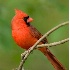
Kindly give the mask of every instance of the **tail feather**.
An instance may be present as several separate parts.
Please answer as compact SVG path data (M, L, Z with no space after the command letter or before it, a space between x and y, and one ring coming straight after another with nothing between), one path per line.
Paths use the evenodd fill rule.
M40 51L46 56L53 66L54 66L55 70L66 70L64 67L58 60L50 51L48 48L42 47L44 48L39 48Z

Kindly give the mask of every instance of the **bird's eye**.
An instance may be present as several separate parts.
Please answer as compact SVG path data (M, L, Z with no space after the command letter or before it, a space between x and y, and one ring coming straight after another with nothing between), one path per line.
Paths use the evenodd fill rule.
M30 16L24 17L23 21L24 20L26 22L27 26L30 26L30 23L28 22L27 21L29 17Z
M28 16L26 17L24 17L24 21L27 22L27 19L30 17Z
M30 16L27 16L27 20L29 17Z

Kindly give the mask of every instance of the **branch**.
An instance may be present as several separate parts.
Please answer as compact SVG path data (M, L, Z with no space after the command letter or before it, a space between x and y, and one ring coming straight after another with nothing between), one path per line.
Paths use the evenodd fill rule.
M16 69L18 70L22 70L23 65L25 61L30 54L37 46L45 37L49 36L52 32L61 27L68 24L68 20L67 22L62 23L53 28L41 37L35 44L26 51L23 53L22 53L21 57L22 59L18 68Z
M44 46L44 47L48 47L60 45L64 43L69 41L69 38L56 42L54 42L49 44L45 44L37 45L37 48L40 48Z

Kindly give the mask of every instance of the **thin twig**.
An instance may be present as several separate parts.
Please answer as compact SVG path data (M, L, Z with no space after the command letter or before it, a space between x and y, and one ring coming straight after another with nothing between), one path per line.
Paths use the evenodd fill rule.
M49 44L45 44L37 45L37 48L40 48L44 46L44 47L48 47L60 45L64 43L69 41L69 38L56 42L54 42Z
M45 37L49 36L52 32L61 27L69 23L67 22L69 21L62 23L53 28L41 37L35 44L22 54L21 58L22 56L22 59L19 66L17 70L22 70L22 67L25 61L29 55L36 47ZM25 52L25 55L23 55L24 54Z

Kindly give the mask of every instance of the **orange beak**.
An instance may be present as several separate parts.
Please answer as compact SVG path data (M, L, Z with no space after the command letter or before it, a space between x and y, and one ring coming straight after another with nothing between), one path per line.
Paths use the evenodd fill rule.
M29 17L27 21L27 23L34 21L33 20L33 19Z

